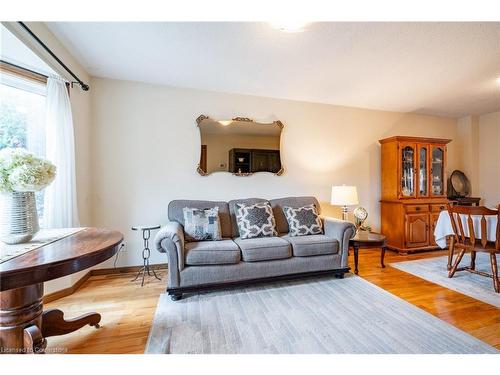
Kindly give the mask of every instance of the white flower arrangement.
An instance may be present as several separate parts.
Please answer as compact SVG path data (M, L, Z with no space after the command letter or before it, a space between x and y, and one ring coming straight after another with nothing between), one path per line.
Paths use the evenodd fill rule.
M0 192L4 193L17 192L32 192L41 190L48 186L54 179L56 175L56 167L50 162L44 159L38 157L24 149L20 148L5 148L0 151Z

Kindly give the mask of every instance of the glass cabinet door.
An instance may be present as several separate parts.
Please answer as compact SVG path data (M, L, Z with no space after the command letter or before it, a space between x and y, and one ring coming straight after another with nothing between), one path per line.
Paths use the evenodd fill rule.
M445 195L444 188L444 146L432 146L431 173L431 194L436 196L437 195Z
M415 197L415 167L416 153L414 145L401 145L401 197Z
M429 173L428 168L428 159L429 147L426 145L420 145L418 148L418 166L419 164L418 173L418 196L428 196L428 177Z

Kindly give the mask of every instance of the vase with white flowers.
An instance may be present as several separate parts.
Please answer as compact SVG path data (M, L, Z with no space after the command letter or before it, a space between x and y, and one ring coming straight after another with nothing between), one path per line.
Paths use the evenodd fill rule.
M30 241L39 229L38 217L35 196L35 192L42 190L54 180L56 173L56 168L52 163L33 154L22 148L5 148L0 151L0 240L8 244L15 244Z

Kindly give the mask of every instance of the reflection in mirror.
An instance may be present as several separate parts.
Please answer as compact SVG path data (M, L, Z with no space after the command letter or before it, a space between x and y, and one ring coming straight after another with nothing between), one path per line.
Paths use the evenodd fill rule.
M247 175L257 172L270 172L279 175L283 173L280 154L280 139L283 126L279 120L272 123L260 123L244 117L237 117L230 120L223 120L217 121L201 114L197 120L201 138L201 153L198 171L202 176L215 172L228 172L238 175Z

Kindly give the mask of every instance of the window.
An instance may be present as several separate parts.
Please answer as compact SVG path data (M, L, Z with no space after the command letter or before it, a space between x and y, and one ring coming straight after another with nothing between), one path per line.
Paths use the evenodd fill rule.
M2 76L0 80L0 149L7 147L23 147L40 156L44 156L45 152L45 85L41 83L32 81L2 72Z
M7 72L2 68L0 76L0 149L8 147L20 147L28 150L41 157L45 157L45 114L46 84L42 82L24 77L20 75ZM38 210L41 224L43 224L44 201L43 196L43 191L36 193Z
M41 157L45 157L46 132L45 121L46 90L47 76L57 73L41 59L2 24L0 26L0 149L8 147L21 147ZM44 191L36 193L38 211L40 218L40 224L43 228L44 200Z

